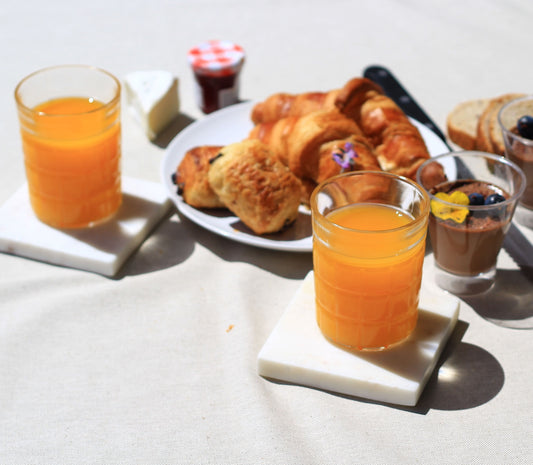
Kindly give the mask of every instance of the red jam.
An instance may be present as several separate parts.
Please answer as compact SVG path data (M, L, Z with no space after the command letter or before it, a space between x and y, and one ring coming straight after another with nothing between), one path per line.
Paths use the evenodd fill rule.
M238 102L239 98L239 74L244 61L244 52L242 47L231 42L225 41L212 40L201 44L191 49L188 54L188 60L194 72L198 105L205 114L210 113L219 109Z
M198 91L202 93L197 97L198 103L203 112L207 114L234 103L238 102L238 91L236 88L236 83L238 76L234 74L228 76L214 77L196 74L195 78L198 85Z

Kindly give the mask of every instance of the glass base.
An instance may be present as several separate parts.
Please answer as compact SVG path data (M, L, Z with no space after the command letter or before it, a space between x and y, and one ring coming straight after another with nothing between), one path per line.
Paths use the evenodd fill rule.
M337 347L344 350L348 352L356 353L369 352L378 352L385 351L393 349L402 344L411 336L412 331L406 336L402 339L394 342L386 346L372 347L358 347L349 345L341 344L335 341L321 331L326 340Z
M65 208L61 208L56 204L55 209L52 203L44 205L43 202L38 203L39 208L36 207L30 190L30 202L34 213L38 220L52 228L64 230L77 230L96 227L113 219L119 211L123 201L122 193L121 191L111 199L106 199L106 201L99 204L96 213L101 215L97 218L93 210L92 215L84 215L83 221L80 222L81 214L74 215ZM87 203L85 207L95 209L96 202L93 199L91 203Z
M455 295L471 295L480 294L489 291L495 283L496 271L495 267L486 272L473 276L456 275L444 270L437 265L435 266L435 281L439 287Z
M96 227L113 219L116 215L119 209L115 210L108 215L102 218L84 223L77 223L65 225L66 224L58 224L46 221L37 215L36 214L37 219L43 223L53 228L63 230L75 230L88 229Z
M461 296L461 299L469 305L479 316L492 323L499 326L514 329L533 329L533 287L530 279L518 270L498 269L495 284L488 292L482 294L465 296Z
M525 207L519 204L515 212L514 219L520 224L533 230L533 210Z

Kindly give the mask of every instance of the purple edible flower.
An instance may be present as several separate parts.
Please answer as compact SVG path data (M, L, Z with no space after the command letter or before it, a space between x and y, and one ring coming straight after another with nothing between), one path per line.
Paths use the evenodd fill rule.
M358 156L353 147L353 144L350 142L346 142L343 149L342 147L337 151L333 151L332 157L335 162L340 165L343 171L348 169L353 168L354 163L354 159Z

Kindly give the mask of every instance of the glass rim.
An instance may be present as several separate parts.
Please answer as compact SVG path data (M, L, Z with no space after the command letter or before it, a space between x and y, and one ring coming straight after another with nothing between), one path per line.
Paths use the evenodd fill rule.
M503 119L502 114L512 106L518 103L530 100L533 101L533 95L524 95L526 96L519 97L512 100L503 105L498 112L497 117L498 123L503 132L514 139L518 140L525 145L533 146L533 140L525 138L519 134L514 133L503 124ZM533 111L531 115L533 117Z
M326 179L317 185L313 191L310 198L310 207L312 214L317 214L331 225L338 229L361 234L384 234L395 233L407 229L412 229L419 223L425 223L428 217L430 210L430 198L426 190L414 181L404 176L384 171L370 170L361 170L359 171L350 171L338 174ZM415 218L411 218L409 222L403 225L393 228L378 230L360 229L343 226L331 220L325 215L318 210L316 200L324 186L332 183L341 178L354 177L362 176L363 175L376 175L399 181L412 187L415 191L419 193L424 205L421 213ZM346 205L365 204L373 204L373 202L353 202ZM374 204L381 205L390 206L386 204Z
M41 116L51 117L49 118L57 117L85 115L98 112L115 105L120 102L121 94L121 84L119 79L111 73L102 68L93 65L75 64L65 64L63 65L55 65L39 69L27 75L21 79L15 88L14 93L15 100L18 108L26 113L31 114L37 113ZM27 106L22 100L20 93L22 86L35 76L51 71L62 69L81 69L93 71L108 76L116 85L116 91L111 99L103 103L103 105L90 110L78 113L57 113L51 114L44 112L36 112L34 108Z
M460 159L465 156L468 157L489 159L506 165L514 170L520 179L520 185L516 192L507 199L501 202L495 204L485 205L464 205L446 201L437 197L422 186L422 182L420 185L428 194L432 201L437 201L442 204L456 208L467 208L473 211L485 211L504 206L511 205L519 200L526 188L526 180L525 175L519 166L510 160L503 156L480 151L469 150L457 151L441 154L433 157L425 161L417 170L417 181L419 181L420 174L423 168L432 162L445 158L455 158ZM485 182L490 182L488 181L479 180Z

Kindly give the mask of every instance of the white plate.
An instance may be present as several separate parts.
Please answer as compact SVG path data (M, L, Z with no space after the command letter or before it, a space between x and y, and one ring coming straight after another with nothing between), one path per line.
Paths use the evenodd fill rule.
M196 146L203 145L218 145L222 146L245 139L253 126L250 117L251 110L255 102L250 101L227 107L191 124L177 135L169 145L162 161L160 174L168 195L182 214L197 224L215 233L235 241L263 248L296 252L312 252L312 233L309 208L300 207L300 215L292 226L283 232L262 236L255 235L235 216L229 212L221 209L197 209L185 203L181 197L177 195L177 189L171 178L181 160L187 151ZM441 139L425 126L417 121L412 120L419 130L426 143L429 153L433 156L450 151Z

